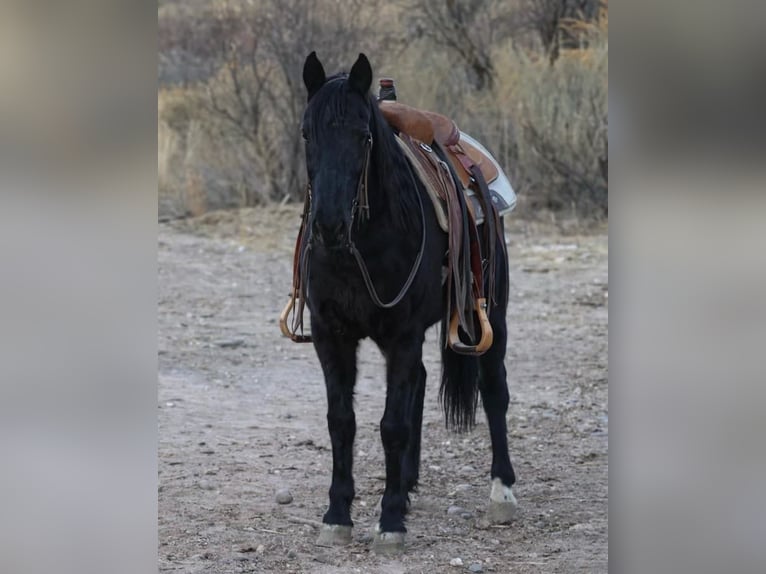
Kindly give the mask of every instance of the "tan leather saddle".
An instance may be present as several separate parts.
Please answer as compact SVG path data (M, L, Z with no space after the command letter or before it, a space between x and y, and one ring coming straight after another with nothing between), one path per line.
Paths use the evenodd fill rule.
M446 116L433 112L422 110L393 101L381 101L379 107L384 117L390 125L400 132L407 134L419 141L430 145L434 140L441 145L447 153L449 160L462 183L464 188L468 188L471 182L470 165L465 161L465 157L480 169L485 180L489 184L498 178L499 172L493 161L480 150L469 143L460 139L460 132L455 122Z

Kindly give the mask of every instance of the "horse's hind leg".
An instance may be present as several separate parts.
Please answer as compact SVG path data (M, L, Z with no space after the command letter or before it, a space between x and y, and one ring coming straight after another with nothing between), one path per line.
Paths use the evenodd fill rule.
M328 404L327 419L332 448L333 462L332 481L329 493L329 507L323 518L323 525L317 544L324 546L341 545L350 543L352 538L352 523L350 511L355 492L352 472L353 458L353 446L356 429L355 416L353 406L353 396L356 373L356 357L357 341L340 339L323 332L320 326L311 321L315 347L324 373Z
M490 432L492 451L491 477L492 481L489 510L490 521L497 523L506 523L511 521L516 514L517 504L511 488L516 479L510 459L507 437L506 415L509 403L509 395L506 377L506 370L504 362L507 338L507 329L505 316L507 303L502 301L490 311L490 321L494 335L493 345L480 359L480 368L479 387ZM498 273L498 277L508 276L503 264Z

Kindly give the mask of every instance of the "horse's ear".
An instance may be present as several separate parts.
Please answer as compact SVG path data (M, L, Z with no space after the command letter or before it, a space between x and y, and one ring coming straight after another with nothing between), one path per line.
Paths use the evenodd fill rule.
M313 50L307 57L304 64L303 73L303 80L308 92L308 100L322 87L326 80L324 68Z
M348 79L349 85L363 95L367 95L370 89L372 82L372 69L370 63L365 54L360 53L358 58L352 67Z

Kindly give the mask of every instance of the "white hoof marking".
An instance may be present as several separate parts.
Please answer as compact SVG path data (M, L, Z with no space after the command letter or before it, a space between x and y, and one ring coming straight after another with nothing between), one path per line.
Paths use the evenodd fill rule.
M490 522L497 524L507 523L512 521L516 516L518 509L518 503L512 491L511 487L505 486L499 478L493 478L491 487L489 510L488 514Z

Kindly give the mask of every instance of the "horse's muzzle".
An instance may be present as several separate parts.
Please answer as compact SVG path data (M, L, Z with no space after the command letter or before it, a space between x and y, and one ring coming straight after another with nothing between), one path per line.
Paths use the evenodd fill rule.
M334 249L341 248L347 245L348 237L347 227L345 223L341 222L329 224L324 224L316 220L312 226L312 237L316 243L329 249Z

